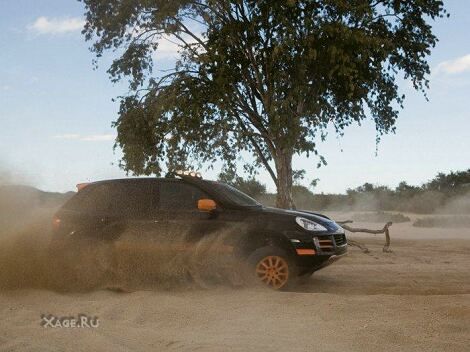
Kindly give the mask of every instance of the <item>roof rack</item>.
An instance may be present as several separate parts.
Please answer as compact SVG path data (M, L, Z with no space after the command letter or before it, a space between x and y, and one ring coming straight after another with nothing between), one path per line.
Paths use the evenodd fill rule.
M182 176L188 176L196 178L202 179L202 176L200 172L185 170L178 170L174 173L177 175L181 177Z

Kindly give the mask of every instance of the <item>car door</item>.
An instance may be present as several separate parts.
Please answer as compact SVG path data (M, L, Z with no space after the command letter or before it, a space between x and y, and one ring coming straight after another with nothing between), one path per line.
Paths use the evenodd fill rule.
M158 198L159 202L158 213L158 220L165 229L165 236L174 243L176 247L180 246L183 251L187 244L196 242L204 236L204 222L203 215L198 209L197 205L199 199L208 198L207 194L195 186L176 179L174 180L162 180L159 184Z
M123 182L116 190L113 198L115 202L111 209L110 213L115 215L121 221L109 225L121 228L121 234L114 244L115 249L120 262L124 262L128 265L133 266L135 270L151 265L162 253L166 253L166 238L164 225L159 219L157 209L158 202L157 193L157 181L154 179L140 179L127 182Z
M156 193L154 181L145 179L135 179L133 180L127 180L116 183L110 191L111 195L111 201L106 212L109 216L104 220L108 222L109 231L113 233L112 227L120 228L116 231L122 234L126 234L132 237L141 238L148 232L156 231L158 225L154 220L154 216L156 204Z
M158 212L159 216L159 221L165 229L165 233L168 239L172 241L174 245L171 247L176 251L184 251L191 250L208 236L215 233L224 227L224 223L219 216L212 216L198 210L198 200L203 199L211 198L209 195L194 185L176 179L174 180L162 180L159 184L158 198L159 202Z
M114 185L110 183L101 183L90 185L80 191L68 202L64 206L57 215L61 220L61 230L64 234L82 238L87 238L106 239L110 233L111 227L119 221L118 217L110 212L111 205L115 203L114 196Z

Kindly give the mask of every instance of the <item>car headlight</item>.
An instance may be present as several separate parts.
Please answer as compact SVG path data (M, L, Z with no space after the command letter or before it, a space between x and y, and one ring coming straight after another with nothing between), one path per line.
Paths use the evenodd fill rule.
M295 219L297 224L306 230L311 231L327 231L327 228L311 220L301 217L296 217L296 219Z

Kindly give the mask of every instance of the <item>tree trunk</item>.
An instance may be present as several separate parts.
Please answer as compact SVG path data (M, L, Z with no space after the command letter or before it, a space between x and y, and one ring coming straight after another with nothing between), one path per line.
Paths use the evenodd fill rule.
M289 150L282 149L277 151L274 160L277 173L277 185L276 183L277 190L276 207L280 208L289 209L295 209L295 207L292 196L292 160L293 152Z

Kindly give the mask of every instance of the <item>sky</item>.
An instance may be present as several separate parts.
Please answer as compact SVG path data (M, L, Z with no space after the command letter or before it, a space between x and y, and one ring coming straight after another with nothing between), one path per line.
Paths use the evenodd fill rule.
M83 25L84 4L71 0L0 0L0 175L18 183L26 183L48 191L74 191L76 183L127 176L117 165L121 152L113 149L116 131L110 125L117 117L118 103L111 100L127 92L126 84L111 84L106 71L110 61L106 58L99 62L99 69L93 70L92 61L94 57L80 32ZM467 32L470 22L470 0L449 0L444 2L451 18L438 20L433 26L439 42L429 58L431 68L429 102L420 93L413 90L409 82L400 82L400 88L406 95L405 106L398 119L396 134L385 135L377 147L375 141L375 127L371 121L347 128L343 138L330 133L326 141L319 144L319 152L326 158L328 165L318 169L316 157L295 156L293 169L306 169L305 185L315 178L320 179L314 192L341 193L367 182L395 187L402 180L415 185L422 184L440 172L470 169L470 40ZM171 45L163 45L155 68L170 67L176 55ZM267 173L262 171L258 177L273 192L274 186ZM202 171L205 178L214 179L220 171L217 164L214 170Z

